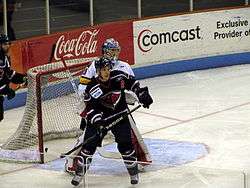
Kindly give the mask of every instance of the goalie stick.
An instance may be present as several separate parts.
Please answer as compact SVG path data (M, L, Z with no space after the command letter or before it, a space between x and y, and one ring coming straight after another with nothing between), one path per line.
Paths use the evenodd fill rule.
M105 127L107 130L108 131L114 126L122 120L127 117L135 111L141 107L141 105L138 105L129 112L125 113L127 114L121 115L120 116L120 117L116 119L111 123L107 126ZM67 152L60 155L62 156L59 157L63 158L68 155L75 151L81 147L91 142L95 139L99 137L99 136L100 135L96 134L86 140L82 143L73 148ZM114 118L114 116L110 117L109 117L104 120L109 120ZM116 115L115 117L117 117Z

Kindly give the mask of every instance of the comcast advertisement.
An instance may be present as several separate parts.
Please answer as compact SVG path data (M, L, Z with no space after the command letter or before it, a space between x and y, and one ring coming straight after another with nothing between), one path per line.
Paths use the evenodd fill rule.
M236 9L216 11L182 15L176 16L156 18L147 20L137 21L133 23L135 59L136 64L143 64L157 61L162 62L208 56L220 55L224 54L250 51L250 8L242 8L240 9Z

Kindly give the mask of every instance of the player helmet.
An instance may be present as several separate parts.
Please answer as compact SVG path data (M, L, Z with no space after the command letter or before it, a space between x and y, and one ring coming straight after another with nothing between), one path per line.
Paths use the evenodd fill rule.
M111 60L104 57L100 58L100 59L95 61L95 66L96 70L99 70L104 67L109 66L111 70L113 66L113 64Z
M7 35L3 34L1 34L0 37L0 44L1 44L5 43L10 42L9 37Z
M118 59L121 48L119 45L118 41L117 41L112 38L107 39L103 44L102 47L102 53L104 57L109 59L112 60L116 60Z

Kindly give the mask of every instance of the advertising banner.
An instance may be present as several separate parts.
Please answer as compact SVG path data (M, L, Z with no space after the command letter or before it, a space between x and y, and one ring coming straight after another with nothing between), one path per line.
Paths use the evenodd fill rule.
M133 22L135 57L135 62L137 65L155 62L163 62L186 59L192 59L198 57L203 57L240 52L250 51L250 7L236 9L215 11L198 13L166 17L156 18Z
M66 32L58 33L16 42L13 47L13 54L18 54L17 58L13 58L14 65L13 66L20 70L20 60L23 67L24 72L28 70L29 68L53 62L59 61L63 58L67 60L89 61L98 57L101 55L101 47L104 41L108 38L113 38L118 41L121 47L120 59L129 63L130 64L134 64L134 60L132 26L132 22L128 21L126 22L119 22L100 25L93 27L85 27L81 29L74 30ZM20 58L20 54L21 52L21 61ZM18 53L18 48L20 52Z

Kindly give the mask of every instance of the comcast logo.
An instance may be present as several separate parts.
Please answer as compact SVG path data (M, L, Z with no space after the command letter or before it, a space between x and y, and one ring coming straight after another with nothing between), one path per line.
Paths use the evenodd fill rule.
M140 32L139 33L138 37L137 42L139 49L143 52L147 52L151 50L154 46L163 45L167 44L180 42L189 41L197 39L201 39L201 30L199 26L194 27L196 28L192 28L180 30L176 30L169 32L154 33L150 30L149 29L145 29Z

